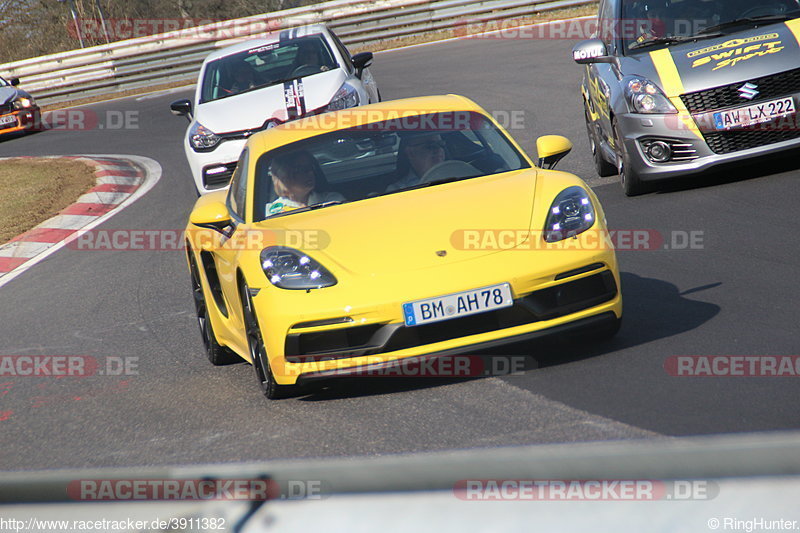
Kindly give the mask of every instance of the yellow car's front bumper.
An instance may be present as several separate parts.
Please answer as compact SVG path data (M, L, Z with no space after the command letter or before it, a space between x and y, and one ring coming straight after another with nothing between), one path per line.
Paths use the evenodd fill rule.
M319 378L356 374L411 358L467 353L575 328L595 328L622 317L622 304L617 266L613 250L559 251L548 252L508 251L447 267L447 277L430 276L431 282L419 287L398 287L400 280L381 279L355 294L342 285L307 293L264 287L253 299L276 383L287 385ZM405 327L402 303L448 294L504 282L511 284L514 307L418 326ZM497 275L498 257L504 255L503 269L508 275L500 280Z
M421 372L409 364L426 359L468 354L472 352L483 351L508 344L527 341L546 336L566 333L572 331L592 330L611 327L619 317L615 308L621 307L621 301L618 297L616 302L604 307L605 311L594 309L589 312L579 314L585 318L578 318L578 314L563 319L539 323L534 327L522 327L499 330L489 333L462 338L417 348L413 352L422 351L422 355L416 355L410 351L365 356L343 360L333 360L305 363L301 365L292 365L286 370L293 373L302 372L293 383L302 384L317 380L351 376L392 375L414 377ZM466 377L487 376L484 364L480 358L469 358L450 365L444 365L436 368L431 375L438 377ZM392 368L399 368L401 372L391 373ZM452 348L443 348L448 345L457 345ZM470 367L478 367L476 372Z

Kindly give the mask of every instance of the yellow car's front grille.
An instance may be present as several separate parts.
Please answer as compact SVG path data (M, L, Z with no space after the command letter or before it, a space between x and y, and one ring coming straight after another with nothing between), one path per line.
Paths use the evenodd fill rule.
M602 304L613 299L618 291L612 271L606 270L596 274L546 288L517 299L511 307L419 326L408 327L401 324L375 324L307 333L287 335L285 356L288 362L299 363L316 360L349 358L390 352L552 319L567 315Z

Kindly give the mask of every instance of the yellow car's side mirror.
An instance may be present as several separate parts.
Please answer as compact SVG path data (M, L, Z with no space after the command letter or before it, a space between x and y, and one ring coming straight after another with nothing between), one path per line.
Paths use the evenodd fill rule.
M570 152L573 146L572 142L565 137L558 135L546 135L538 138L536 143L539 158L538 165L541 168L551 169Z
M231 224L231 218L226 205L220 201L211 201L197 206L192 212L190 216L190 223L199 227L215 230L224 234L224 228Z

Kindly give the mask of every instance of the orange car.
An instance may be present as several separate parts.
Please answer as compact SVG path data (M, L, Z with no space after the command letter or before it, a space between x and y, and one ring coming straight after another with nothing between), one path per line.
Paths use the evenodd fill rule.
M36 129L40 122L40 109L30 94L18 88L19 78L11 78L7 81L0 76L0 138L10 134Z

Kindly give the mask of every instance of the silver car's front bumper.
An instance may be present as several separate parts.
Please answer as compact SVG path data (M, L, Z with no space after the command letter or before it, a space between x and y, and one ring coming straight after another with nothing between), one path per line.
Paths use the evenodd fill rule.
M700 136L680 121L677 115L656 115L622 114L616 116L629 158L628 166L644 181L653 181L701 174L717 167L800 148L800 130L795 138L724 153L716 153L712 151L704 137ZM676 145L684 160L661 163L653 163L645 154L645 143L652 139L666 140ZM788 131L787 136L793 135ZM800 124L800 119L795 120Z

